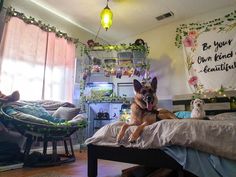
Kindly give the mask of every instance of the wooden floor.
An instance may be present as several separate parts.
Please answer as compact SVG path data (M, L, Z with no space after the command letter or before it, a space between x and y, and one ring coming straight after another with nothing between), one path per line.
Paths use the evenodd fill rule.
M65 164L60 166L51 167L37 168L26 168L11 170L10 171L0 172L0 177L87 177L87 153L84 149L82 152L76 151L76 162L72 163ZM98 162L98 177L120 177L121 175L121 170L130 167L135 165L129 164L110 161L100 160Z

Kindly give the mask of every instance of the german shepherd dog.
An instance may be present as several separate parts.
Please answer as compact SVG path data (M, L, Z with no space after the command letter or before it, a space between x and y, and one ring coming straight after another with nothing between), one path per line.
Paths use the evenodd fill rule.
M121 128L118 134L117 139L118 143L123 137L128 127L133 126L138 126L136 129L129 138L129 142L133 143L137 140L140 135L145 127L154 123L157 121L164 119L177 119L177 118L174 114L167 110L163 109L157 109L157 104L158 100L156 95L157 85L157 79L155 76L149 84L141 84L138 80L134 79L133 83L134 85L134 89L136 93L134 99L134 101L131 106L131 119L130 123L125 123Z

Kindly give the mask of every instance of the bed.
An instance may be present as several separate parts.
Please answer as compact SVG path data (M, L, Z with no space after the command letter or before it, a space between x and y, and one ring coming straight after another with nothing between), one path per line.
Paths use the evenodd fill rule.
M97 177L97 163L98 159L110 160L115 161L137 164L151 167L162 168L169 168L175 170L178 176L184 176L184 170L189 171L199 177L212 176L216 177L220 176L229 177L234 176L236 165L236 143L234 143L236 126L236 119L235 108L231 100L235 98L233 94L230 98L214 98L214 102L210 99L205 99L207 111L206 111L208 115L221 114L219 113L229 112L222 117L220 116L215 116L216 120L182 120L179 122L161 121L151 125L149 130L146 129L136 144L130 144L126 141L129 135L132 131L132 126L126 135L124 142L117 144L115 140L117 132L122 123L117 122L106 126L99 130L93 137L89 138L86 142L88 146L88 177ZM190 137L185 134L179 134L177 138L172 138L166 139L164 135L160 137L163 132L170 135L169 137L175 135L177 132L165 131L165 124L171 124L174 128L177 124L178 129L182 130L189 126L190 122L195 122L192 124L201 124L195 128L195 126L191 126L191 132L198 133L203 131L200 127L211 127L205 129L209 132L205 132L206 135L217 133L220 140L216 142L215 139L204 137L204 133L198 136L192 135L194 140L189 140ZM188 109L191 98L187 98L183 99L177 98L173 103L176 111ZM157 134L156 137L151 137L151 141L144 142L142 137L150 137L153 130L163 130L161 134ZM154 147L152 139L158 139L158 138L165 142L158 142ZM229 144L226 146L222 146L222 142L227 139ZM216 126L220 126L221 132L212 132L220 128ZM178 139L184 139L187 141L181 142ZM109 133L109 137L103 133L105 132ZM183 138L179 138L179 137L186 136Z

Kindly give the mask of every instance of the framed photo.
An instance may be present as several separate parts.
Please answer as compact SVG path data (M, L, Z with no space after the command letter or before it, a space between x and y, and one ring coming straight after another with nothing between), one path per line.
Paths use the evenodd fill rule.
M128 82L124 83L117 83L117 95L120 96L127 96L125 97L130 98L134 97L133 83L131 82Z

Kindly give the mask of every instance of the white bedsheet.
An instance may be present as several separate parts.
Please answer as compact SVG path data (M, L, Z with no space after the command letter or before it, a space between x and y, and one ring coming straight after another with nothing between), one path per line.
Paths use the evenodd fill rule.
M100 129L90 138L86 140L85 144L91 144L109 146L116 146L135 147L143 149L154 148L158 148L171 145L178 145L193 148L205 152L223 157L230 159L236 160L236 121L230 120L225 121L223 120L197 120L185 119L183 120L163 120L146 127L143 132L140 138L134 143L130 143L128 139L132 132L135 130L136 126L131 127L127 130L125 135L121 142L119 143L116 142L116 137L118 133L123 122L117 122L106 125Z

